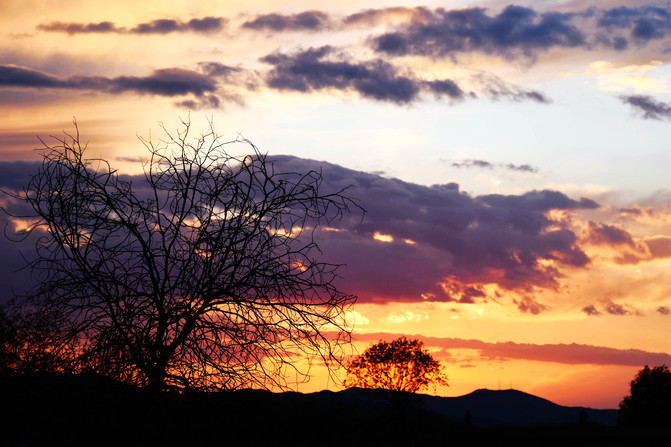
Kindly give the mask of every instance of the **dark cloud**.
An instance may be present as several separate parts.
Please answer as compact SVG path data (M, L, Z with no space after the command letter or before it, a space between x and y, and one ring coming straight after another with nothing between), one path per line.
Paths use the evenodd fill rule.
M540 344L505 342L488 342L472 339L429 337L413 335L425 343L425 347L441 349L437 356L442 359L452 350L459 349L467 349L478 350L481 360L509 360L516 359L559 363L572 365L583 364L629 366L639 367L646 364L668 364L671 360L671 354L650 352L634 349L622 349L573 343L569 344ZM380 340L390 340L406 334L378 333L356 334L355 340L365 342L376 342Z
M662 39L671 29L671 14L668 9L652 6L645 6L637 8L630 8L624 6L611 9L599 11L600 16L597 22L598 26L606 29L612 32L618 30L629 31L629 38L640 41L647 41L653 39Z
M367 211L364 221L359 214L331 224L335 228L322 230L315 236L326 260L346 264L341 271L340 288L357 294L362 302L415 301L450 301L464 304L501 299L497 292L487 291L487 285L493 285L518 297L515 302L521 311L537 313L548 309L551 303L541 303L531 297L534 291L545 289L558 289L562 266L583 267L590 261L576 243L577 238L563 223L551 220L548 211L557 209L566 210L596 207L595 203L586 199L574 200L557 191L534 191L519 195L490 195L473 197L460 192L456 184L428 187L350 170L334 165L286 156L274 156L272 160L278 172L306 172L311 169L322 170L324 177L323 187L325 192L353 184L352 193ZM39 164L15 164L0 161L0 189L18 190ZM127 177L139 189L143 183L143 176ZM388 235L392 241L384 242L374 239L375 233ZM7 263L20 263L20 257L6 258Z
M292 55L274 54L264 57L262 61L275 66L266 76L267 85L273 89L306 92L315 90L332 89L353 91L365 98L400 104L405 104L418 100L422 92L427 90L439 97L446 96L453 100L458 100L464 98L464 93L452 80L423 81L408 75L400 74L396 68L381 60L359 63L348 62L337 55L334 48L327 46L318 48L311 48Z
M217 84L211 77L195 71L177 68L155 70L152 75L144 77L124 76L113 78L109 80L109 90L115 93L119 92L132 91L139 93L146 93L167 96L174 96L190 94L201 96L208 92L214 92L217 88Z
M123 33L146 34L166 34L176 32L187 32L208 33L222 30L228 22L226 18L209 16L201 18L195 18L185 22L180 20L168 19L157 19L145 23L141 23L129 29L122 27L118 27L112 22L106 21L95 23L62 22L58 21L40 24L36 28L42 31L53 32L62 32L71 35L77 34L98 33Z
M472 159L465 159L465 160L453 162L451 165L457 168L474 168L472 167L481 168L486 168L491 169L495 167L496 165L490 162L484 160Z
M582 308L582 311L588 315L593 316L599 316L603 314L593 305L589 305Z
M227 19L217 17L207 16L209 17L196 18L189 20L184 28L187 30L195 32L211 32L218 31L222 30L227 22Z
M211 77L199 72L178 68L171 68L155 70L151 75L143 77L131 76L122 76L111 78L100 76L72 76L65 78L59 77L28 68L11 65L0 65L0 86L70 89L89 90L111 93L133 92L141 94L151 94L163 96L176 96L192 94L199 97L217 90L217 82Z
M510 163L509 163L505 165L506 167L507 168L511 170L520 172L537 173L539 172L539 169L532 166L528 164L517 165Z
M587 242L597 245L625 245L635 247L635 243L630 233L624 229L615 225L601 224L590 221L585 235L582 235Z
M663 315L667 315L671 314L671 310L667 307L663 306L661 306L657 308L657 312Z
M260 15L252 20L243 23L242 27L249 29L279 32L286 31L321 31L330 27L330 18L326 13L313 10L291 15L287 15L275 13Z
M526 313L530 313L534 315L537 315L549 309L548 307L533 298L529 296L524 296L522 299L514 301L520 311Z
M660 237L649 238L644 241L648 248L653 259L654 258L671 258L671 237L658 236Z
M466 303L499 298L495 296L485 296L485 285L491 284L518 294L517 305L521 310L532 313L547 310L549 303L540 303L530 297L535 289L557 289L562 267L584 268L590 260L579 246L577 236L562 222L551 220L548 211L594 208L599 205L588 199L575 200L557 191L534 191L519 195L488 195L472 197L459 191L456 184L428 187L292 157L273 157L277 168L299 173L311 168L323 169L326 188L334 188L338 185L354 185L353 192L367 212L363 223L358 220L341 224L340 231L324 231L319 234L320 247L329 258L348 265L342 271L344 288L358 294L361 301L414 300L449 301ZM392 242L381 242L372 238L377 233L390 236Z
M0 162L0 179L2 179L0 185L0 191L4 190L21 191L28 183L31 177L38 169L41 165L41 162L17 161L12 162ZM34 147L39 144L39 140L37 134L32 134L31 137ZM0 192L0 203L7 199Z
M454 99L462 99L465 95L464 91L453 81L448 79L441 80L425 81L421 84L426 87L426 89L434 93L437 98L444 96Z
M487 168L485 169L504 168L513 171L531 173L538 173L539 169L527 164L518 165L511 163L504 164L500 163L493 163L485 160L473 159L464 159L466 160L455 161L451 163L451 167L462 168Z
M519 102L528 100L544 104L548 104L553 101L543 94L535 90L528 90L505 82L496 76L486 73L478 73L472 76L472 81L479 85L485 95L494 100L498 100L505 99Z
M168 19L157 19L150 22L141 23L130 29L130 33L145 34L165 34L175 32L184 32L189 31L202 33L207 32L220 31L224 26L227 20L220 17L203 17L205 18L192 19L187 22L183 22L178 20Z
M641 114L644 119L649 119L662 120L671 118L671 105L657 100L647 95L623 95L619 97L621 101L633 107L637 112Z
M175 103L176 106L184 108L191 110L214 109L219 109L222 105L221 100L217 96L213 95L204 95L194 99L186 99Z
M437 57L455 57L460 53L476 51L511 56L518 55L533 56L538 50L546 50L556 47L577 47L585 44L585 35L575 26L570 23L572 15L554 12L540 14L529 8L510 5L499 14L489 16L484 8L470 8L455 10L445 10L440 8L432 11L432 17L423 23L410 24L395 31L383 34L374 39L374 50L391 55L403 55L410 54Z
M63 32L71 35L76 34L99 33L119 33L125 30L122 28L117 28L115 24L108 21L104 21L96 23L80 23L53 21L55 22L44 23L37 26L38 30L50 32Z
M403 8L396 15L406 17L406 21L395 29L372 38L374 50L392 55L416 55L457 58L461 53L478 52L511 58L522 57L532 60L541 52L556 48L581 48L589 50L598 46L604 46L622 51L630 47L630 41L642 46L652 40L665 38L671 30L671 12L668 7L643 6L638 8L620 7L609 9L592 9L566 13L553 11L539 12L527 7L510 5L498 14L490 13L485 8L469 8L452 10L419 8ZM388 15L392 15L393 7L387 10L372 10L360 16L359 21L371 24L379 23Z
M626 309L623 305L615 303L609 300L605 302L605 306L604 311L612 315L622 316L626 315L630 315L632 312Z
M230 66L216 62L202 62L198 65L204 73L211 76L215 76L219 77L228 78L239 74L244 71L242 68Z

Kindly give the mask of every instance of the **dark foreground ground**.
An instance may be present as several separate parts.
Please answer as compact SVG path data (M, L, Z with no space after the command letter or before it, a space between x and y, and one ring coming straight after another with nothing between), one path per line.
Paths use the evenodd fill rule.
M362 390L350 390L339 393L326 392L307 395L292 393L277 394L250 390L227 393L149 396L136 389L100 378L51 375L38 377L0 377L0 403L3 415L0 420L0 446L240 446L463 446L481 445L504 446L653 446L671 445L670 431L608 426L588 421L541 425L491 426L465 425L464 419L457 420L415 404L403 411L390 407L381 395ZM512 409L501 408L504 413Z

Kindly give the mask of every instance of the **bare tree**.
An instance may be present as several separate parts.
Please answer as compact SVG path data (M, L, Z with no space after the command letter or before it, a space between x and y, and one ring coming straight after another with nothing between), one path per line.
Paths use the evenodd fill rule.
M343 315L357 297L340 292L334 285L338 265L317 261L318 246L314 239L316 229L354 210L362 210L344 189L323 192L321 172L282 173L248 140L222 141L210 124L208 131L193 139L187 122L174 134L164 128L165 138L158 143L142 139L149 153L143 176L137 178L121 175L104 159L87 159L75 121L76 133L44 144L42 166L23 191L11 196L26 205L33 223L28 231L40 235L28 265L38 283L26 293L25 305L49 316L62 333L80 339L78 360L87 368L155 390L175 388L230 389L252 386L287 386L286 374L305 379L309 371L298 366L299 358L318 358L330 367L339 362L343 347L350 342L350 331ZM237 156L224 149L233 143L236 151L249 153Z

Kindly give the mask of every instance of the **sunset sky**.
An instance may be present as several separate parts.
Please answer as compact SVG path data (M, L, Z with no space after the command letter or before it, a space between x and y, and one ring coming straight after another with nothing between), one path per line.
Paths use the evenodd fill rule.
M38 138L73 130L73 116L92 156L104 157L123 172L138 174L147 154L137 136L161 139L161 122L170 130L189 118L194 130L205 130L209 119L225 139L248 138L284 170L323 169L326 185L354 185L353 193L368 213L344 220L317 234L325 260L343 264L339 287L360 297L351 314L358 351L375 341L405 335L418 337L445 366L451 387L437 389L438 395L459 396L478 388L515 388L567 405L615 408L628 389L628 382L642 366L671 363L671 2L553 0L500 2L386 0L305 1L115 1L102 8L100 2L83 0L0 0L0 187L18 189L40 157ZM1 301L23 286L16 246L0 241ZM298 388L305 392L336 387L317 368L314 379Z

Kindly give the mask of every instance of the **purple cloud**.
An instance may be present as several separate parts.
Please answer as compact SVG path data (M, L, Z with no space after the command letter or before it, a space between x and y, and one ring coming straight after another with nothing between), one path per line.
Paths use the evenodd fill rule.
M11 65L0 65L0 86L93 90L112 93L133 92L143 94L152 94L164 96L174 96L190 94L200 96L208 92L213 92L218 88L215 80L208 76L195 71L177 68L158 69L148 76L141 77L135 76L121 76L113 78L108 78L101 76L74 76L63 78L28 68Z
M585 313L590 316L599 316L603 314L595 307L596 306L590 304L590 305L583 307L582 310Z
M38 25L36 28L42 31L66 33L70 35L80 34L101 33L122 33L145 34L166 34L176 32L185 32L208 33L222 30L225 26L228 20L221 17L207 16L209 17L195 18L185 22L180 20L170 19L157 19L149 22L141 23L129 29L122 27L117 27L113 22L105 21L94 23L63 22L55 21Z
M657 100L650 96L646 95L623 95L618 98L623 102L633 107L635 111L642 115L644 119L662 120L671 118L671 105Z
M38 30L50 32L63 32L72 35L77 34L100 33L123 32L123 29L117 28L115 24L108 21L104 21L96 23L80 23L53 21L55 22L44 23L37 26Z
M589 243L597 245L624 245L632 247L635 247L636 245L630 233L622 228L614 225L600 224L590 221L586 233L583 237Z
M286 156L271 157L277 172L306 172L311 169L321 169L324 176L323 191L336 190L348 185L353 185L352 193L367 211L364 221L358 216L351 216L340 222L333 222L333 229L322 229L315 236L327 261L344 264L338 284L343 290L357 294L361 301L447 301L470 303L497 298L487 295L483 286L488 284L519 293L517 304L521 311L537 313L547 310L548 306L533 299L531 293L538 289L557 289L561 266L585 267L590 261L578 245L576 235L561 222L550 220L548 211L594 208L598 205L589 199L576 200L556 191L533 191L518 195L496 195L472 196L462 193L455 184L428 187L346 169L335 165ZM6 171L9 175L0 175L0 187L15 190L25 183L31 164L18 171L14 165L0 162L0 174ZM143 178L128 177L139 189ZM19 262L14 256L6 262Z
M243 23L242 27L247 29L279 32L288 31L320 31L326 29L330 26L330 18L326 13L313 10L291 15L287 15L275 13L260 15L252 20Z
M373 40L375 50L382 53L399 56L408 54L438 57L454 57L460 53L479 51L492 54L509 55L520 54L531 57L536 51L559 47L577 47L585 44L585 34L570 22L573 16L569 14L550 12L540 14L529 8L513 5L506 7L500 14L489 16L484 8L470 8L455 10L445 10L440 8L432 11L430 19L420 23L413 23L379 36Z
M321 165L327 188L351 184L354 192L367 212L364 221L343 222L341 231L320 232L319 237L324 254L344 264L342 284L365 301L406 300L424 300L473 302L485 299L480 293L484 284L495 284L504 289L519 292L522 296L517 304L521 310L536 313L546 309L546 305L525 297L536 288L555 289L558 285L559 267L564 266L583 268L589 263L589 259L579 246L577 237L564 223L550 220L547 211L592 208L599 206L590 199L572 199L557 191L534 191L519 195L489 195L472 197L459 191L455 184L428 187L349 170L337 166L289 157L272 157L279 168L299 172ZM388 236L385 242L375 239L375 233Z
M437 357L449 359L449 351L453 349L469 349L478 350L481 360L510 360L514 359L561 363L571 365L584 364L630 366L639 366L649 364L670 364L671 354L650 352L636 349L620 349L598 346L572 343L568 344L540 344L505 342L498 342L494 343L471 339L428 337L417 335L412 336L421 340L428 347L442 349ZM356 334L356 341L375 342L379 340L390 340L406 334L376 333Z
M362 97L382 101L404 104L417 100L422 92L427 90L439 97L446 96L454 100L462 99L465 95L455 82L450 80L423 81L410 76L399 74L396 68L381 60L359 63L347 61L342 57L336 58L335 49L328 46L313 48L290 55L278 53L266 56L261 60L275 67L266 75L266 81L269 87L279 90L290 90L304 92L327 89L333 89L354 91Z
M510 163L503 164L501 163L493 163L485 160L475 159L466 159L462 160L451 162L451 166L457 168L482 168L487 169L502 168L517 172L538 173L539 169L527 164L521 164L521 165Z

